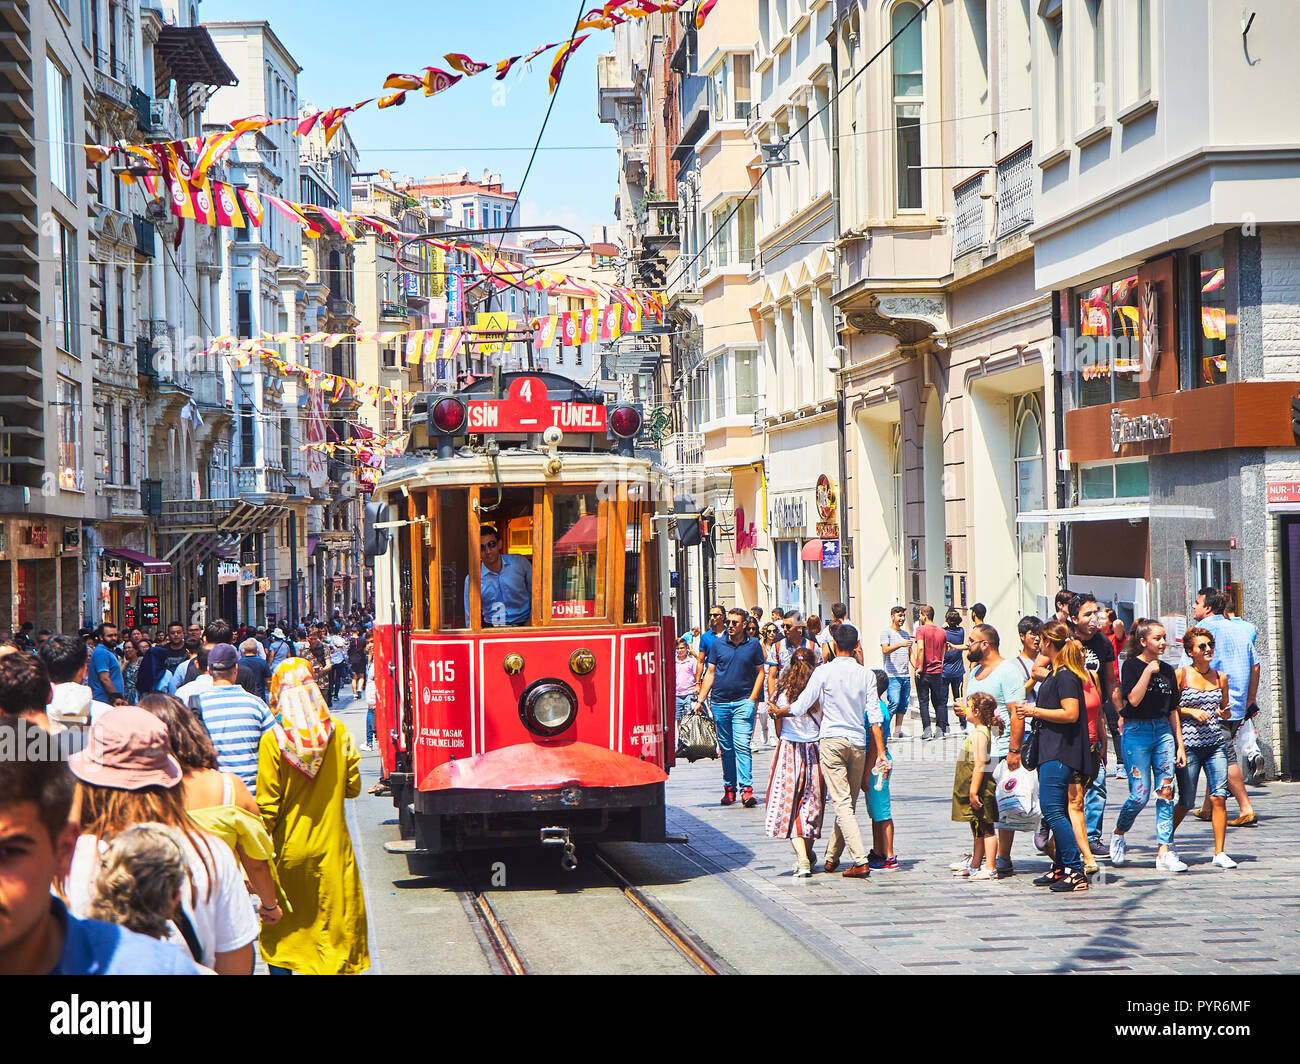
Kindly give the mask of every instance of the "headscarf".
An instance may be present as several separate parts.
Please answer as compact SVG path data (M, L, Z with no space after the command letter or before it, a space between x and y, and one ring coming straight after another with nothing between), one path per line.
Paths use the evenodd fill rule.
M310 663L301 658L291 657L282 662L275 670L270 681L270 707L276 715L275 736L285 760L313 780L319 770L333 733L333 722L326 703L313 677Z

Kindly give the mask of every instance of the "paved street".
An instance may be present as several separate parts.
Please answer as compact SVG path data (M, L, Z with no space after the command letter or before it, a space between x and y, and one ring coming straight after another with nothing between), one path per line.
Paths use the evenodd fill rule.
M686 846L611 845L609 851L630 875L739 972L1004 973L1266 974L1300 971L1300 903L1293 886L1300 869L1300 786L1279 782L1253 791L1261 822L1257 828L1229 829L1228 850L1241 867L1229 873L1211 867L1211 826L1189 818L1175 843L1192 870L1179 876L1154 871L1154 815L1149 807L1130 834L1132 862L1114 873L1105 865L1087 894L1056 896L1030 883L1048 864L1021 836L1012 855L1018 874L1009 880L974 883L951 878L947 864L968 849L969 831L949 819L952 764L959 742L949 738L946 749L912 740L894 744L893 800L900 871L876 870L867 883L819 873L810 880L795 880L788 844L763 836L762 808L720 807L719 762L680 763L669 780L669 829L689 836ZM398 836L389 801L361 795L351 817L366 884L375 973L488 972L469 919L445 884L409 876L403 859L384 853L382 842ZM364 716L359 704L340 713L359 741L364 737ZM616 942L609 942L609 961L597 970L629 970ZM378 755L363 754L363 784L367 789L378 775ZM1107 824L1112 822L1127 785L1112 779ZM755 756L755 778L765 784L772 754L760 748ZM550 879L563 892L581 893L580 884L556 873ZM557 933L576 935L582 922L576 909ZM545 919L566 921L564 907L549 908ZM531 869L528 895L547 874Z

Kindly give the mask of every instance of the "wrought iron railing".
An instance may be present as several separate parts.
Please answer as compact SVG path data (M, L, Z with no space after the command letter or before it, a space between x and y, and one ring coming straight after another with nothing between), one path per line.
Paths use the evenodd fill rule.
M954 259L985 244L984 204L981 194L983 190L984 172L982 171L954 187L954 221L953 254Z
M999 238L1033 223L1032 156L1033 146L1030 142L997 163L997 197L998 211L997 234Z

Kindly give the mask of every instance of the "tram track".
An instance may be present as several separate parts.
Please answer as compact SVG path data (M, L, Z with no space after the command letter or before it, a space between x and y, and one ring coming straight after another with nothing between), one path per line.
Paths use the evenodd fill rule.
M628 904L672 949L673 953L686 963L694 973L710 975L736 974L734 969L710 949L684 924L659 902L637 887L605 853L593 848L585 857ZM477 888L464 861L458 858L455 863L464 885L457 892L464 909L473 922L476 937L495 974L516 975L542 974L529 960L508 923L491 899L495 891ZM584 892L578 891L572 902ZM521 924L519 930L522 936L525 930Z

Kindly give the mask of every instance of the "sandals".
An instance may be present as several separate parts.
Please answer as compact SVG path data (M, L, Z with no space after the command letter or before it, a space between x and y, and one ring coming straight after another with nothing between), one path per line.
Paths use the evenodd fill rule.
M1072 872L1059 878L1055 883L1051 884L1049 889L1053 892L1060 893L1086 891L1090 888L1087 876L1080 873Z
M1243 814L1227 822L1227 826L1235 827L1250 826L1255 826L1258 821L1257 814L1253 813L1247 815Z

